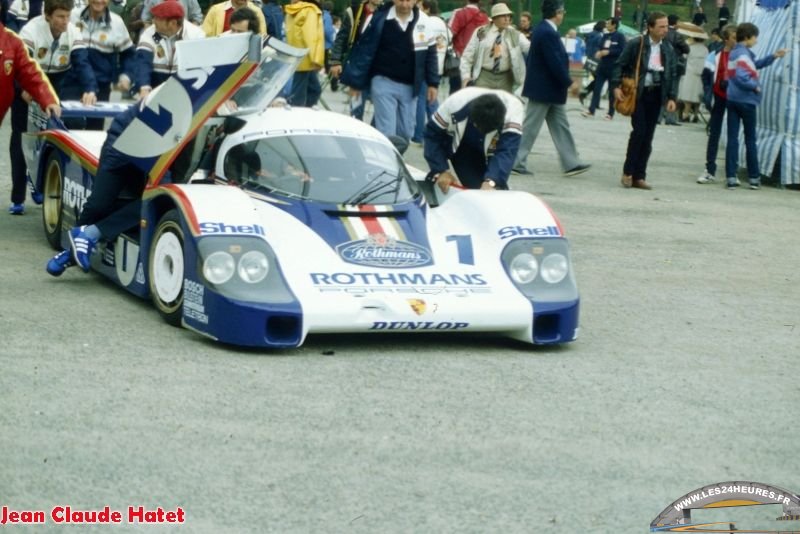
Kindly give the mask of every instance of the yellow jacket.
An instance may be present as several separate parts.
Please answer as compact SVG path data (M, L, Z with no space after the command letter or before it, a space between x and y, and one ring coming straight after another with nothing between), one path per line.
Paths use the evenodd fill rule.
M308 54L299 64L297 71L308 71L321 69L324 65L324 30L321 10L315 3L301 1L284 6L285 15L286 37L287 43L295 47L309 49Z
M203 30L208 37L218 36L224 32L225 13L230 7L234 9L230 0L227 0L213 5L208 11L202 25ZM263 14L260 8L252 2L248 1L246 6L255 12L259 21L262 35L266 35L266 22Z

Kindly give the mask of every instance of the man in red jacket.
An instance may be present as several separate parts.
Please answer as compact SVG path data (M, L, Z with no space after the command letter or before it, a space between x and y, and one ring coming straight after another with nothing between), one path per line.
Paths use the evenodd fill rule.
M60 116L61 110L55 91L36 61L31 59L23 42L19 36L0 23L0 125L10 107L15 95L15 82L21 86L42 108L50 116ZM24 208L22 204L12 204L9 209L9 214L20 215L24 213Z
M467 4L462 8L456 9L449 23L453 48L460 58L463 54L465 49L477 28L489 24L491 21L486 13L481 10L480 5L480 0L467 0ZM461 86L460 74L450 78L450 90L451 94L457 91Z

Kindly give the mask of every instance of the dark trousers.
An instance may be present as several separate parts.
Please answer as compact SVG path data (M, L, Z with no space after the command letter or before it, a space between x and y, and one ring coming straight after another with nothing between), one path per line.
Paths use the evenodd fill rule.
M292 84L292 93L290 99L291 105L302 107L311 107L317 104L321 95L321 87L317 70L309 71L295 72Z
M623 170L624 174L632 176L634 180L645 180L648 161L652 151L652 142L662 105L661 87L652 89L645 88L644 93L637 101L635 110L631 118L632 131L629 138L625 162Z
M469 189L479 189L484 181L487 168L486 157L484 151L484 147L473 145L467 142L462 142L455 153L451 156L450 160L456 175L463 186ZM497 189L507 189L507 185L497 182Z
M18 204L24 203L26 196L26 185L27 169L22 149L21 136L27 129L28 106L20 96L19 91L12 102L11 111L11 131L9 148L9 152L11 163L11 176L12 180L11 203Z
M85 204L77 222L77 226L96 224L104 239L112 239L121 233L137 226L141 216L141 198L147 179L146 174L137 167L129 162L129 158L112 149L104 146L100 159L100 164L92 186L92 192Z
M608 115L614 117L614 100L613 85L610 83L613 75L613 66L607 68L600 66L596 70L593 88L592 98L589 110L592 115L599 108L604 84L608 81L608 92L609 102Z
M727 100L716 95L715 94L709 121L709 136L707 144L706 159L706 170L710 175L715 176L717 168L716 159L718 154L719 142L721 135L722 124L725 116Z
M747 171L750 183L758 183L760 179L756 139L756 105L727 101L727 109L728 119L727 128L726 165L726 177L731 178L736 177L738 166L739 140L739 126L741 121L743 126L745 142Z

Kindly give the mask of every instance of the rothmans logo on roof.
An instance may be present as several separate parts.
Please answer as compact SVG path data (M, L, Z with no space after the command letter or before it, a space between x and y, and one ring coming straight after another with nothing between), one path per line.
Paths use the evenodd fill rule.
M337 246L337 251L344 261L355 264L375 267L392 268L404 268L425 266L432 263L430 252L422 246L409 242L397 240L384 234L371 234L365 239L346 242Z
M717 533L746 532L757 532L768 533L789 532L787 528L772 530L738 530L731 521L708 523L692 522L691 510L729 508L758 505L781 505L783 514L775 518L779 521L800 521L800 498L792 492L778 487L756 482L735 481L713 484L694 490L679 498L662 511L650 524L650 532L713 532Z

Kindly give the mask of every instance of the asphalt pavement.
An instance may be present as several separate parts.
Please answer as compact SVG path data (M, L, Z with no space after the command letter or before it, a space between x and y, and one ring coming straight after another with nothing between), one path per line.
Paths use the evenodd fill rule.
M40 208L29 204L26 216L13 217L5 213L10 186L7 156L0 164L0 507L47 512L47 524L27 527L4 525L9 531L176 532L647 532L650 521L676 498L707 484L729 480L753 480L800 491L796 460L798 387L800 216L798 192L767 186L758 191L727 191L723 184L699 185L693 181L702 172L706 137L702 124L658 128L648 178L653 191L621 189L619 182L629 128L627 119L582 119L576 99L569 101L569 118L581 155L593 168L581 176L564 178L547 131L541 133L527 164L535 176L512 176L512 187L541 195L559 217L571 242L582 306L580 339L562 347L535 348L489 337L432 335L312 336L300 349L271 352L236 349L164 324L153 307L96 276L71 270L57 280L45 274L44 265L52 253L42 236ZM121 524L77 528L54 522L49 513L67 504L76 510L119 510L125 515ZM145 525L127 522L128 506L184 512L184 524ZM412 146L406 156L413 165L424 166L420 147ZM342 96L327 97L338 112L347 107ZM8 119L0 130L0 146L7 147ZM736 509L724 518L736 521ZM772 519L780 510L764 511Z

